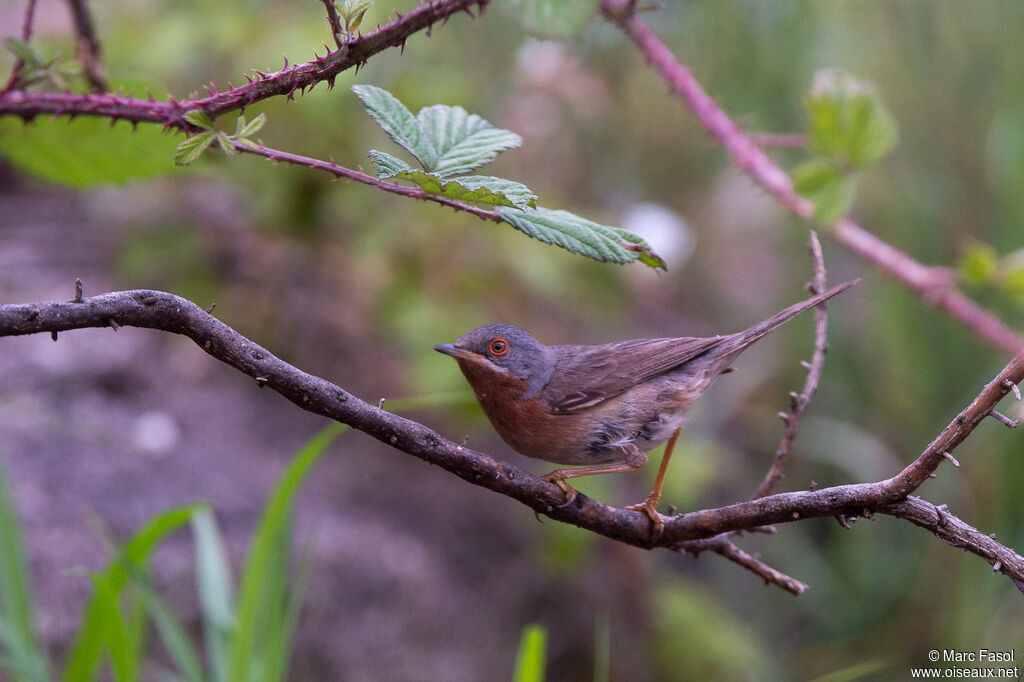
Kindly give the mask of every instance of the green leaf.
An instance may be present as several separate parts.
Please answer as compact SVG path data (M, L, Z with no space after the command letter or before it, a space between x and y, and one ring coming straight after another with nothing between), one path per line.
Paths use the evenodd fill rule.
M11 37L7 37L3 41L7 49L17 57L22 60L30 67L41 70L49 67L49 64L44 64L42 60L27 42Z
M371 158L378 167L378 177L385 179L397 178L413 182L429 193L448 197L453 199L490 205L513 207L522 209L535 206L536 196L525 185L501 178L486 176L461 176L454 178L448 178L414 169L398 170L396 165L404 162L379 152L375 154L371 151Z
M853 178L843 175L833 160L825 158L816 158L803 163L794 172L794 187L798 193L810 200L815 205L815 218L827 226L833 224L847 213L853 201L855 185Z
M209 115L204 111L200 109L194 109L185 113L184 117L188 122L197 127L207 130L212 130L215 128L215 124Z
M171 610L164 599L154 590L147 579L140 571L128 569L128 574L132 587L139 596L145 609L156 628L160 638L179 671L191 682L203 682L204 676L199 657L195 650L184 627Z
M403 172L412 171L413 169L410 165L403 160L389 154L375 150L371 150L368 155L371 160L377 169L378 177L383 178L391 177Z
M836 69L823 69L816 73L805 107L808 120L808 143L812 150L858 168L878 160L890 151L897 139L897 125L885 107L873 84Z
M247 557L239 593L239 604L236 616L238 622L232 641L227 679L233 682L248 682L252 669L258 669L273 628L287 616L287 600L285 575L290 551L288 531L294 499L313 466L335 438L348 428L333 422L310 440L292 461L281 477L266 505Z
M221 131L216 131L214 134L217 140L218 146L224 153L224 154L230 158L237 154L237 151L231 138L225 133Z
M45 650L36 636L29 574L19 530L19 522L2 463L0 461L0 651L6 655L0 662L0 669L7 667L14 675L13 680L49 680L45 660Z
M430 167L438 155L424 135L417 120L407 108L396 98L384 89L369 85L354 85L351 90L359 97L368 113L394 141L415 156L424 167Z
M424 135L438 154L430 163L422 159L425 169L443 176L466 173L492 161L499 152L522 146L522 138L513 132L495 127L481 117L471 114L459 106L435 105L421 109L417 116L417 121Z
M551 210L540 207L519 210L502 207L495 210L503 220L524 233L543 242L556 245L575 253L603 262L612 262L622 264L638 260L651 267L665 269L666 265L663 259L651 250L651 246L638 236L622 229L595 223L564 210Z
M501 6L519 23L526 32L542 38L568 38L579 34L586 25L595 15L595 4L590 0L504 0Z
M964 252L958 265L959 274L965 283L976 286L991 283L998 273L999 265L999 257L995 249L988 244L978 242L970 245Z
M202 133L196 134L189 137L180 143L177 147L174 154L174 163L179 166L186 166L194 163L213 142L215 138L215 133L207 131Z
M343 19L347 33L353 33L357 31L367 10L374 4L374 0L345 0L338 8L339 14Z
M109 122L96 118L80 117L70 121L63 119L39 119L27 125L14 118L0 118L0 153L21 170L44 178L52 182L76 188L120 184L133 180L150 178L175 170L170 158L175 144L174 138L163 133L157 125L140 126L135 132L128 123L122 123L111 127Z
M529 625L524 628L521 638L516 660L513 678L514 682L543 682L545 677L546 639L546 629L536 625Z
M239 116L239 123L236 129L236 136L240 138L248 138L260 131L264 126L266 122L266 114L260 113L251 121L246 123L244 116Z

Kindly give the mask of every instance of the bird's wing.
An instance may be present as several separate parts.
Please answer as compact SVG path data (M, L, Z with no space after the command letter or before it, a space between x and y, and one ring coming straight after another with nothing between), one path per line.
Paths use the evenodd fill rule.
M704 337L690 337L628 340L600 346L555 346L559 362L552 378L545 386L539 396L555 413L568 414L587 408L617 395L634 386L673 369L707 351L729 336Z

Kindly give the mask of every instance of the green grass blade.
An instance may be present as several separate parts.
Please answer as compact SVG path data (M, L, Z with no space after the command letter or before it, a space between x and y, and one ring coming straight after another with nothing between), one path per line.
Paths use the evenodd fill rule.
M234 682L248 682L254 669L261 670L268 637L277 625L272 621L284 602L285 571L290 548L288 528L294 499L311 468L335 438L349 427L333 422L307 443L289 465L273 491L266 505L247 557L240 587L236 629L233 638L229 664L228 679Z
M543 682L545 671L546 643L546 629L536 625L529 625L524 628L517 656L513 682Z
M163 539L186 523L202 505L185 505L170 509L150 519L121 547L116 558L111 561L105 572L93 579L97 588L84 610L77 637L63 674L63 682L86 682L93 679L102 656L104 645L110 646L111 640L115 647L120 647L119 640L108 632L108 627L118 627L109 621L116 618L110 610L108 597L112 594L116 616L123 626L124 620L118 604L119 597L127 581L126 564L144 568L150 554ZM133 653L132 658L139 658L141 651L136 638L132 647ZM123 654L123 649L116 652L111 651L111 656ZM118 665L115 660L115 675Z
M205 679L199 657L184 628L163 599L153 588L144 574L137 570L129 570L129 578L132 588L139 596L139 600L152 621L163 643L180 673L191 682L201 682Z
M2 463L0 461L0 618L5 626L0 631L0 652L4 657L0 664L13 672L15 680L46 679L47 675L44 650L36 635L33 614L33 605L28 571L21 539L19 522Z
M226 674L231 635L235 627L233 599L233 587L227 553L212 510L203 508L193 516L192 523L196 560L196 579L203 622L203 629L210 679L222 682Z

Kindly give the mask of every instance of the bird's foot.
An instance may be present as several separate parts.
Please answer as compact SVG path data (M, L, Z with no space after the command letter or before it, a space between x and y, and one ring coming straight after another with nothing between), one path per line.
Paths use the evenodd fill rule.
M562 470L556 470L544 476L543 480L556 485L565 493L566 498L564 502L557 507L561 508L566 507L573 503L578 494L576 490L566 483Z
M664 527L664 518L657 511L657 505L660 499L660 491L653 491L642 503L625 506L624 509L631 511L642 511L649 517L652 523L651 534L652 543L656 541L661 537Z

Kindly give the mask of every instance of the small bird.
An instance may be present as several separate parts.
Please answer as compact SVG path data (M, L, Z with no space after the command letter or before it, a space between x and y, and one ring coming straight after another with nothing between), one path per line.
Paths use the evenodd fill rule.
M647 513L659 535L664 523L657 510L668 462L688 408L745 349L777 327L857 283L846 282L789 307L742 332L721 336L637 339L598 345L568 345L546 346L521 329L507 324L489 324L468 332L452 344L437 345L434 349L455 359L496 431L512 449L526 456L564 465L583 465L576 469L556 469L543 478L559 486L567 496L566 505L574 500L577 492L566 483L566 479L587 475L636 471L647 463L645 452L668 440L654 488L643 503L625 508Z

